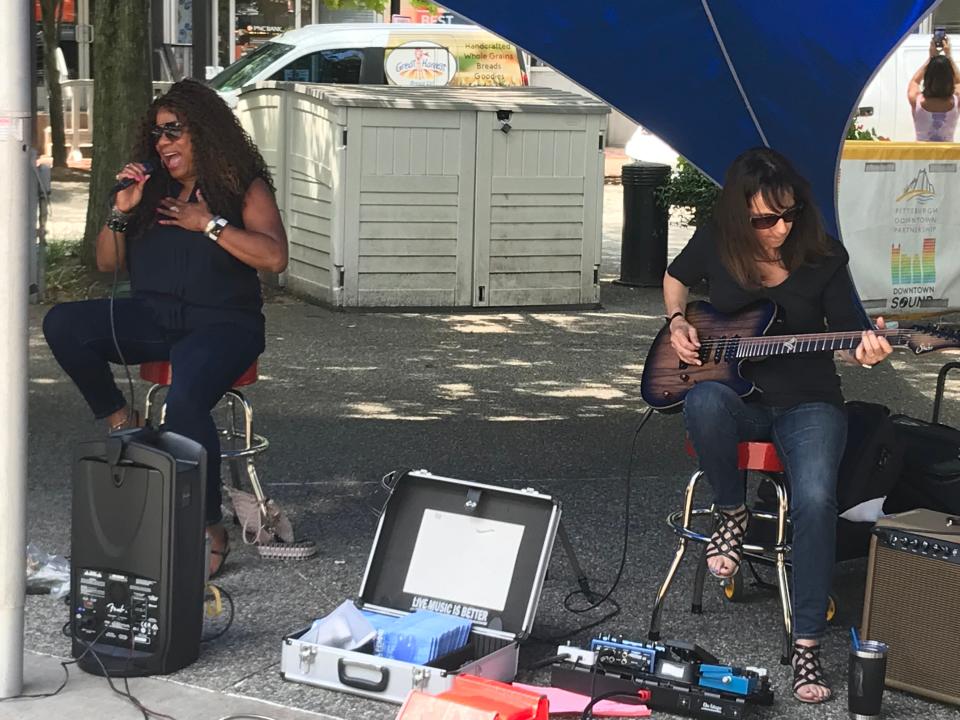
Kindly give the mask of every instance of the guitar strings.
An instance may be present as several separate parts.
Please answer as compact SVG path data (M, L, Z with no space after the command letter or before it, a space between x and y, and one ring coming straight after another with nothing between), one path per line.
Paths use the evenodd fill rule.
M833 350L838 348L827 348L825 343L838 341L859 339L863 331L847 331L836 333L824 333L804 335L801 340L793 336L775 336L712 338L707 338L701 342L700 352L708 351L713 352L725 352L731 349L736 350L736 356L741 357L745 354L759 354L778 345L783 345L793 340L797 348L805 348L823 343L823 350ZM916 331L896 329L880 332L895 344L905 344Z

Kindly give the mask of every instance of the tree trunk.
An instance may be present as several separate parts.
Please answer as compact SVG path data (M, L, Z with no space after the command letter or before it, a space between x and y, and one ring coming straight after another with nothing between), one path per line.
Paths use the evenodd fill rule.
M89 268L95 266L95 239L106 218L110 205L109 191L116 181L114 176L126 162L137 159L129 156L139 124L152 98L149 27L149 0L97 0L95 7L95 28L96 76L94 84L93 159L82 259Z
M62 0L41 0L44 74L48 95L49 119L51 131L53 167L66 167L67 156L65 142L64 116L60 73L56 62L59 43L59 30L58 15Z

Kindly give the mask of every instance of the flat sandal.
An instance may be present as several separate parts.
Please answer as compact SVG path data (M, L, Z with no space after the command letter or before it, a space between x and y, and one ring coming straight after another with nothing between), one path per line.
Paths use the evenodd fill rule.
M798 701L809 704L818 704L829 700L832 696L832 690L825 680L820 657L820 645L810 646L795 644L791 661L793 672L793 690L794 696ZM829 691L823 699L808 699L798 694L800 689L811 685L824 688Z
M712 575L721 579L727 579L733 577L739 572L742 558L742 546L750 515L748 510L745 506L733 512L721 510L716 511L716 528L706 548L705 560L715 557L723 557L731 561L735 569L729 574L719 574L708 567Z

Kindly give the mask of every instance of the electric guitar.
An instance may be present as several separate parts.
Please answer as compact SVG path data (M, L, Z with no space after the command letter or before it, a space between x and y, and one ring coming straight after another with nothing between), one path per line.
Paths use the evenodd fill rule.
M862 331L806 334L789 336L764 336L776 317L776 305L768 301L755 302L734 314L722 314L705 301L689 303L685 311L686 320L697 329L701 346L698 352L702 365L689 365L681 361L670 344L669 325L664 326L657 335L647 355L641 378L641 396L653 409L664 410L681 406L686 394L696 383L710 381L722 382L744 397L754 390L754 385L741 376L740 367L744 361L778 355L852 349L861 343ZM910 328L875 330L894 346L908 347L916 354L960 346L960 335L931 326L914 326Z

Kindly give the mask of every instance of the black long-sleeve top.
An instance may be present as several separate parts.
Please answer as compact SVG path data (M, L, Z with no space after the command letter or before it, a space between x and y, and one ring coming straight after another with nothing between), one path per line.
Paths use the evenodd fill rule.
M830 243L832 254L823 258L816 265L804 265L793 271L781 284L771 287L743 288L733 278L720 259L715 239L717 228L712 224L698 228L687 245L668 267L668 274L690 288L702 280L709 281L709 301L720 312L733 313L760 299L772 300L778 307L777 317L767 335L785 335L856 330L865 328L847 267L849 256L841 244L833 239ZM744 363L741 370L744 377L754 383L760 392L750 397L767 405L779 407L790 407L803 402L826 402L843 405L840 379L837 374L831 350L812 353L776 356Z

